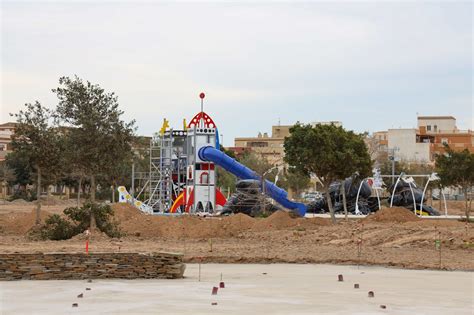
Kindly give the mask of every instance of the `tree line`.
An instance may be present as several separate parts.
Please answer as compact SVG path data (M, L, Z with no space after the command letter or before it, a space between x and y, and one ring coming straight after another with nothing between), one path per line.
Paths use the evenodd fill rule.
M40 196L43 185L56 184L62 182L68 185L77 180L79 188L78 194L84 180L88 181L90 188L90 201L95 204L98 179L103 183L114 183L123 173L124 165L130 164L133 156L132 149L132 143L134 139L135 128L134 121L126 122L122 119L123 111L119 110L118 97L112 92L107 92L98 85L85 81L76 76L72 78L62 76L59 80L59 86L51 91L58 97L58 103L55 108L46 107L39 102L27 103L24 108L17 113L11 115L16 118L17 125L11 143L13 152L7 155L6 163L13 171L16 183L23 188L33 181L36 185L36 196L37 200L36 221L40 222L41 200ZM91 216L91 225L95 226L94 216Z

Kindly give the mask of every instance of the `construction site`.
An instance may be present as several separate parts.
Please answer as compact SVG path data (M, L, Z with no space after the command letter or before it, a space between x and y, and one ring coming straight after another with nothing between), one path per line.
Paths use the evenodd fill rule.
M125 314L207 314L474 315L474 140L472 96L473 2L461 1L124 1L0 1L0 120L0 315Z
M267 311L284 314L292 309L298 313L311 313L315 306L325 305L326 312L377 314L382 313L398 314L415 313L443 314L455 310L455 314L470 314L472 303L472 272L474 268L473 250L474 234L469 224L455 220L421 218L404 208L385 208L372 215L358 219L339 219L337 224L332 224L329 218L301 218L284 211L278 211L266 218L255 218L242 214L223 217L171 216L147 215L130 204L113 204L114 216L126 233L121 239L111 238L100 232L93 232L91 236L79 235L66 241L33 241L26 235L36 222L31 203L13 203L0 206L0 250L2 254L59 253L66 254L85 253L85 241L89 241L89 253L146 253L173 252L182 254L182 262L187 265L183 280L134 280L126 285L118 280L93 280L82 285L93 289L83 292L76 280L61 282L62 291L42 298L42 291L46 292L56 285L56 281L36 282L32 287L25 281L20 282L20 287L13 283L1 282L4 314L24 313L32 307L42 314L59 314L71 312L71 302L78 303L78 313L100 309L105 313L131 313L152 312L155 305L170 313L207 313L212 312L236 314L246 310L253 312ZM61 212L68 204L44 206L43 216ZM27 309L22 303L10 303L25 294L33 296ZM166 294L166 304L159 300L149 304L147 296ZM210 289L218 287L219 281L226 283L215 296ZM187 302L176 306L181 294L189 295ZM29 276L41 280L41 271ZM368 291L375 291L375 298L367 298ZM342 275L345 282L339 282L338 275ZM360 284L360 289L354 289L354 283ZM274 300L283 294L286 298ZM83 293L81 300L75 297ZM435 289L442 284L443 290Z
M472 303L472 272L474 268L474 232L470 223L462 218L463 201L444 201L444 215L429 205L425 194L429 181L439 179L435 174L429 175L425 189L417 188L412 179L401 173L390 188L382 190L380 173L365 179L352 177L330 186L330 195L338 214L335 222L330 217L325 199L310 203L291 200L285 190L226 154L220 149L217 125L203 109L204 92L200 94L201 109L182 130L172 130L165 119L160 131L150 142L150 167L148 172L141 175L147 182L138 192L133 185L135 178L133 173L131 192L124 186L118 187L119 202L111 204L112 221L120 232L120 237L111 237L94 227L65 240L47 240L38 238L34 232L38 229L36 204L19 199L0 204L0 280L51 280L33 285L23 281L18 285L2 282L2 311L6 314L26 313L34 309L39 313L55 314L70 313L87 313L99 309L101 313L147 313L158 307L169 313L262 313L313 313L315 305L329 313L354 314L397 314L418 313L441 314L453 311L457 314L469 314ZM40 221L45 221L54 214L61 218L78 201L49 198L42 206ZM216 184L216 170L218 166L236 176L238 190L234 195L225 197ZM41 291L47 290L61 279L62 291L45 298L41 298ZM342 186L346 189L350 215L344 215L339 191ZM444 283L443 298L433 300L433 295L442 293L432 285L437 276ZM166 303L158 302L147 303L147 294L163 295L166 291ZM27 308L15 299L25 294L37 297ZM177 307L176 302L183 294L190 297L183 307ZM77 281L83 280L84 288L77 288ZM458 302L448 302L457 296ZM340 303L342 294L346 303Z

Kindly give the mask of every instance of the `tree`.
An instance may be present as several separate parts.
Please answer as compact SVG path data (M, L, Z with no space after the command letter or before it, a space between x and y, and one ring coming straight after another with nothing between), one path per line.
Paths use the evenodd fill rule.
M1 188L3 192L3 197L5 203L6 200L7 190L8 184L16 179L16 177L13 169L8 166L6 161L1 161L0 164L0 182Z
M370 175L372 163L362 136L333 125L323 125L319 124L315 126L297 124L290 128L290 136L285 138L284 146L285 150L285 160L289 165L294 167L299 171L307 175L315 174L323 184L326 197L332 220L336 221L332 204L329 193L329 185L336 180L341 180L357 172L363 177Z
M463 151L457 152L453 150L446 144L446 153L442 155L438 155L436 158L436 169L440 178L442 186L457 186L461 188L465 197L465 212L467 220L469 221L472 202L472 198L468 198L468 192L471 191L474 184L474 154L465 149Z
M388 158L388 154L387 150L384 149L384 145L382 145L380 139L378 139L373 133L372 135L367 132L365 132L362 134L364 138L364 141L367 147L368 153L370 156L376 167L378 167L383 164Z
M282 174L281 179L277 184L281 187L287 190L292 189L296 195L300 195L301 191L309 187L311 183L310 178L308 175L294 168L290 168Z
M7 182L13 187L18 186L14 191L14 196L21 196L27 199L27 185L32 184L33 180L32 178L34 171L29 163L29 158L22 152L13 151L6 155L6 166L12 170L15 178Z
M31 168L36 171L37 202L36 215L36 223L40 224L41 199L40 199L42 184L42 177L54 177L59 171L61 166L62 140L60 133L53 127L53 112L36 101L34 104L25 104L26 109L14 115L18 123L16 127L15 133L12 138L12 142L13 154L21 161L26 161Z
M268 171L273 167L267 160L260 155L254 152L250 151L244 154L239 160L240 163L246 166L254 171L261 176ZM265 179L270 181L274 181L277 171L276 167L274 169L265 175Z
M216 186L225 189L227 189L229 193L233 193L235 190L235 184L237 179L234 175L229 172L218 166L216 168L217 183L216 181ZM233 151L229 150L228 150L223 146L221 145L219 149L227 155L235 159L235 155Z
M84 82L76 76L72 79L68 77L60 77L59 82L60 86L52 91L57 95L59 102L57 109L60 119L71 128L68 133L70 148L73 152L72 157L76 168L82 172L90 179L91 187L90 199L94 204L97 187L96 176L110 174L116 167L120 167L125 160L131 160L131 145L134 133L134 120L127 123L120 119L124 112L118 109L118 97L113 93L108 93L99 86L88 82ZM95 218L91 214L91 226L95 228Z

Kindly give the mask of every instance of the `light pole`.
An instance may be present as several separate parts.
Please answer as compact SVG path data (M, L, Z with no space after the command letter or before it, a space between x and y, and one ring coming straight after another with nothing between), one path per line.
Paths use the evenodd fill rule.
M394 147L390 149L387 150L391 151L391 156L389 156L389 160L391 160L392 164L392 184L394 184L395 172L395 160L396 162L395 155L395 151L399 151L399 149L398 147Z

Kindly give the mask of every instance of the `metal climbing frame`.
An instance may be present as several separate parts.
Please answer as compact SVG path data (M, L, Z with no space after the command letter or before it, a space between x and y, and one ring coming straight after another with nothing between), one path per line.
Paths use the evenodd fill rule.
M167 211L172 205L172 191L173 187L172 174L172 153L173 135L172 131L167 131L162 134L155 135L150 142L150 157L149 190L149 197L147 204L153 208L154 212L158 212L162 213Z
M186 151L185 149L186 131L180 130L172 130L173 129L155 135L150 142L150 168L148 185L149 197L147 204L153 208L155 213L162 213L166 212L171 208L174 199L184 190L187 161Z

